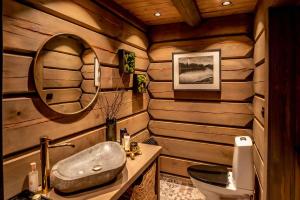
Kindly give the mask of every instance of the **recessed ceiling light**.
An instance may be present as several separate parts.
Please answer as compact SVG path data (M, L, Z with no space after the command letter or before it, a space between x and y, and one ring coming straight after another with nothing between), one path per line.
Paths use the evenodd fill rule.
M154 13L154 16L158 17L161 16L160 11L159 13L158 11Z
M227 0L225 1L223 1L222 4L224 6L228 6L232 4L232 2Z

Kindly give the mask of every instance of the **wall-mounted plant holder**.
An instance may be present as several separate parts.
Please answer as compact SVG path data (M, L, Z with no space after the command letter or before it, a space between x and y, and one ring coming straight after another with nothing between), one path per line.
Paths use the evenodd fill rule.
M121 73L133 74L135 70L135 53L133 52L127 51L123 49L121 49L118 51L119 59L119 68Z
M147 90L147 76L144 74L134 74L133 79L133 89L135 93L145 93Z

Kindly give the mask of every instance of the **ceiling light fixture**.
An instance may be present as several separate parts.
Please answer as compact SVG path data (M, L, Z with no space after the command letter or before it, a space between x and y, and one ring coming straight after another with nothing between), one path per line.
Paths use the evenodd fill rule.
M225 1L223 1L222 4L224 6L228 6L232 4L232 2L227 0Z
M159 13L158 11L154 13L154 16L158 17L161 16L160 11Z

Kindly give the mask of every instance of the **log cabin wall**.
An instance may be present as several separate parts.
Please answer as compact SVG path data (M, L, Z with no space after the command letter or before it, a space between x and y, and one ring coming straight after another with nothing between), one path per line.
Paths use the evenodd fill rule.
M154 26L151 31L150 37L153 43L149 49L150 65L148 69L148 74L151 80L148 89L150 96L150 101L148 109L151 118L148 128L158 142L163 148L162 155L160 159L162 172L184 177L189 177L186 170L188 166L199 163L224 165L230 167L232 164L234 136L247 135L252 136L252 126L254 113L252 107L254 92L253 76L254 70L253 51L254 45L252 33L253 21L252 15L238 15L204 20L199 27L192 28L184 24L178 24ZM207 50L209 49L221 49L222 60L221 65L221 92L181 91L176 93L172 88L172 53Z
M91 1L78 0L72 1L18 1L4 0L3 5L3 40L4 44L3 89L3 135L4 177L5 199L13 196L27 187L27 175L30 170L30 162L37 162L39 170L39 136L48 135L55 143L68 141L76 144L75 148L54 149L50 151L51 164L56 162L83 149L105 140L105 118L101 112L102 106L98 103L94 104L92 109L78 116L62 116L50 111L40 99L35 89L33 78L33 60L37 51L45 40L57 33L72 33L84 39L94 47L101 64L101 80L103 93L109 100L114 96L113 90L117 87L116 82L121 81L118 66L118 49L125 49L136 53L136 73L146 73L149 63L147 52L148 42L145 33ZM146 94L137 96L132 91L132 80L121 86L127 89L124 95L122 105L118 114L117 131L122 127L126 127L135 140L142 141L150 135L147 129L149 118L147 110L150 95ZM92 86L84 85L87 90Z
M254 146L253 151L254 162L256 177L256 197L261 200L266 199L266 192L267 188L266 184L267 172L267 165L268 147L267 143L268 137L267 126L268 108L267 104L268 94L268 76L268 64L266 56L267 48L267 28L266 21L267 14L266 5L263 4L263 0L258 2L254 22L254 26L253 37L255 42L254 47L254 62L255 66L254 71L254 76L253 80L254 88L253 108L254 112L253 129Z

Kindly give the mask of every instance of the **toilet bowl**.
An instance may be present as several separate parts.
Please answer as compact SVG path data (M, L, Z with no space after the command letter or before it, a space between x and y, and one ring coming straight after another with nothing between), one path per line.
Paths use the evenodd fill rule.
M240 136L235 138L235 142L233 160L232 171L223 166L205 165L196 165L188 167L187 171L195 187L197 187L200 191L206 198L206 200L218 200L222 198L243 199L250 199L254 192L254 174L252 152L252 139L248 136Z

